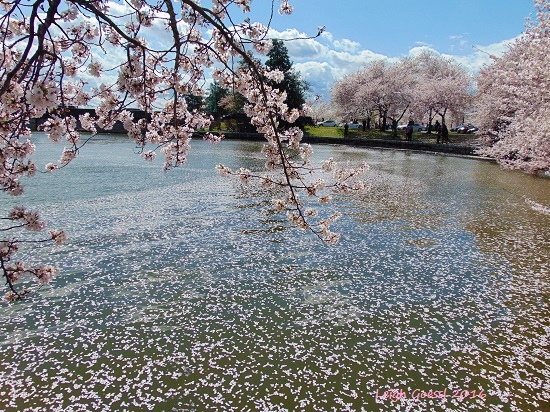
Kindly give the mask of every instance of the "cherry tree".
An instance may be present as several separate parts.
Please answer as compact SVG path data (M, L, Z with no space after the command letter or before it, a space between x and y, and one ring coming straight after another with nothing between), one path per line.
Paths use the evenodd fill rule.
M311 147L301 143L302 133L298 127L282 129L281 122L293 123L302 112L298 108L288 109L285 92L271 86L281 81L284 75L280 70L268 70L251 54L266 55L273 41L267 38L268 26L250 21L246 16L250 11L251 0L213 0L210 7L204 7L199 0L162 1L126 0L115 2L104 0L0 0L4 13L0 21L0 184L5 193L16 196L23 192L22 177L35 175L37 167L30 158L36 148L28 124L31 119L47 115L43 130L52 141L66 143L60 159L47 165L46 170L51 172L66 166L77 156L99 127L108 130L118 121L122 123L145 160L152 160L159 153L163 156L165 171L185 164L191 140L197 130L208 130L211 117L188 107L185 96L203 96L208 77L246 97L245 111L258 131L265 135L266 141L262 151L266 159L266 171L231 170L223 165L217 166L220 173L239 177L244 182L253 182L274 189L273 209L286 214L293 225L311 232L328 243L337 242L339 235L330 230L330 224L338 218L337 214L319 213L314 204L329 202L332 190L345 191L361 190L363 186L359 176L367 167L362 165L355 169L338 168L331 159L316 167L310 164ZM17 206L1 220L7 224L0 228L5 237L0 242L0 268L9 288L9 299L19 299L26 293L13 285L24 276L31 275L46 284L58 271L52 266L28 267L16 259L17 250L27 242L20 230L25 229L42 233L46 226L37 213ZM63 242L67 235L62 231L51 230L49 234L28 242ZM95 116L84 115L77 119L65 109L71 106L95 108ZM138 108L149 113L150 119L134 120L130 108ZM279 14L290 14L293 9L287 0L278 0ZM224 137L206 132L203 139L216 143ZM327 181L318 174L323 170L332 173ZM235 17L243 12L245 16L240 23ZM245 62L235 69L234 60ZM84 134L77 129L77 124L88 133ZM274 0L269 7L277 8Z
M349 75L337 82L332 90L332 98L342 115L346 117L364 118L370 117L374 111L378 113L381 130L385 130L387 121L391 120L395 136L397 124L407 115L416 120L428 117L429 124L437 114L441 116L443 123L447 113L461 113L470 106L472 97L471 86L472 80L465 70L458 64L450 60L431 53L425 52L415 57L404 58L394 65L381 60L373 63L363 70Z
M414 75L406 60L402 60L399 64L390 66L385 73L386 77L385 88L385 96L384 103L387 111L386 113L387 117L391 122L393 133L396 138L397 134L397 128L398 124L403 118L407 112L411 113L411 117L414 117L414 113L411 112L411 105L415 98L415 87L417 80Z
M332 99L346 117L355 117L365 119L375 111L379 114L380 130L385 130L388 119L392 121L394 133L396 133L397 124L405 114L413 98L413 87L414 79L409 68L404 64L391 65L382 60L371 63L366 69L347 76L335 83L332 92Z
M343 78L335 83L331 91L331 101L336 107L338 114L338 116L348 120L353 119L364 119L368 114L371 105L366 96L362 96L357 93L357 91L364 79L361 75L361 71L347 75Z
M321 95L316 95L310 100L306 101L306 105L308 108L308 114L317 122L322 120L335 119L338 115L338 111L331 100L326 101Z
M550 171L550 78L548 74L550 63L550 2L546 0L534 0L537 11L537 19L528 23L526 32L512 44L507 52L499 58L492 56L493 63L481 71L477 79L478 93L476 100L477 121L486 138L486 145L480 153L493 157L504 167L515 168L531 173Z
M452 60L431 52L424 52L408 60L406 64L410 65L415 72L414 98L412 103L411 110L423 116L427 114L429 126L437 114L441 116L442 123L445 123L445 117L449 112L454 114L461 113L471 107L473 94L472 89L472 78L462 66Z

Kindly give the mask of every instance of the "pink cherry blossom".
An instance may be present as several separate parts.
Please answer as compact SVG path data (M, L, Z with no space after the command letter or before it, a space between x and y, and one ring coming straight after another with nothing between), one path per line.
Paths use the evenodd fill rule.
M550 47L550 2L546 0L535 0L535 5L538 11L537 19L529 24L525 34L517 39L502 57L493 59L493 63L483 69L477 79L478 91L476 102L476 113L477 121L484 135L486 146L481 149L481 153L493 157L504 167L515 168L531 173L550 171L550 102L548 98L550 87L548 69L550 62L548 51Z
M312 208L307 208L300 198L314 196L321 204L330 201L329 192L360 189L361 185L355 182L366 169L360 167L348 167L324 180L319 180L319 174L334 167L333 162L318 167L311 164L312 148L302 143L302 131L294 126L284 130L281 124L294 123L306 109L288 109L286 92L270 85L282 78L283 72L266 68L249 52L267 53L272 43L266 36L270 28L247 17L252 3L248 0L216 0L209 9L197 0L181 0L176 6L170 1L160 3L143 0L123 0L115 6L108 2L73 2L62 0L43 4L40 13L31 11L38 5L30 0L17 0L14 4L2 3L6 13L0 19L0 120L0 184L4 192L14 195L23 193L21 178L35 174L36 166L28 159L34 148L28 124L31 119L48 115L42 129L51 141L64 144L59 161L47 163L46 170L51 171L70 165L71 161L87 149L86 144L100 128L110 130L118 121L122 124L145 160L153 160L157 152L164 157L163 169L167 171L186 162L194 133L209 128L212 118L189 108L185 98L189 95L201 96L210 78L244 96L247 101L244 110L257 130L265 135L266 143L262 151L267 170L230 169L221 165L216 168L220 173L238 178L243 183L287 190L283 208L278 202L275 206L279 212L287 212L291 223L300 228L308 230L327 242L334 242L338 237L327 228L334 220L319 221L319 214ZM22 240L5 237L1 257L11 296L21 297L26 293L15 290L14 283L23 274L31 274L41 283L47 283L58 271L47 265L29 269L19 266L10 266ZM42 231L46 225L35 212L17 208L8 219L14 227ZM65 108L95 106L95 115L86 114L77 119ZM64 232L51 229L48 241L60 244L67 238ZM292 14L293 8L288 0L278 2L280 14ZM134 107L148 113L149 118L136 121L131 111ZM204 139L217 144L224 136L206 133ZM246 17L239 21L231 6L237 6ZM268 2L272 14L277 6L276 2ZM97 78L99 83L88 84L90 76ZM243 62L239 69L232 66L236 60ZM81 129L93 135L83 138Z
M413 58L405 58L393 65L383 61L376 61L363 70L347 76L335 83L332 92L332 98L340 116L346 119L370 119L377 115L380 128L385 131L386 123L392 121L395 128L399 122L412 118L420 122L431 123L435 116L439 115L444 123L446 114L461 115L470 107L472 94L471 90L472 80L463 67L448 59L425 52Z

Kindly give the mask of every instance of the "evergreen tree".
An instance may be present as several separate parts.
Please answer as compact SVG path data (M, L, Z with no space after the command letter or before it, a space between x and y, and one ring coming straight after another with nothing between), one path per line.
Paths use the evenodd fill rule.
M293 64L290 59L288 54L288 50L284 44L283 41L274 39L272 48L267 54L268 59L266 60L265 65L271 69L280 69L284 74L284 80L278 84L274 85L287 92L287 98L286 102L290 109L295 108L300 109L305 102L305 94L309 88L309 85L305 81L301 79L300 74L293 69Z
M206 113L212 115L216 120L222 117L226 113L224 109L220 103L228 94L228 90L221 87L216 81L210 85L208 94L205 100L205 109Z
M186 94L188 95L184 95L184 97L186 101L188 110L191 112L196 111L200 111L202 108L204 104L204 100L202 96L197 96L190 94Z

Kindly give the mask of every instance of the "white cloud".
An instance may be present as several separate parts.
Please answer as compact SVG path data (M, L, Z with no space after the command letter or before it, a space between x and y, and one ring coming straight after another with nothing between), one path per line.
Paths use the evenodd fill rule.
M319 59L329 51L328 47L320 42L319 42L318 38L313 39L308 37L306 34L295 29L288 29L282 32L270 29L268 35L269 37L279 39L286 40L285 44L292 61L304 61L312 59Z
M373 61L384 59L397 62L397 59L391 59L384 55L375 53L369 50L362 49L360 44L347 39L335 40L331 32L324 32L320 37L305 39L306 35L294 29L288 29L282 32L270 30L270 37L288 40L285 44L288 51L290 60L294 63L296 70L300 72L302 78L310 84L312 94L319 94L328 99L332 87L335 81L341 79L346 75L360 70Z
M428 43L420 41L418 41L414 43L419 47L431 47L432 45Z
M287 48L290 56L297 61L305 61L311 59L322 59L330 50L328 47L314 40L293 40L286 43Z
M493 61L491 56L498 57L502 56L509 48L514 43L517 38L506 40L488 45L472 46L472 53L466 56L449 56L451 57L463 65L470 73L475 74L479 72L484 66L490 65Z
M355 52L360 49L361 46L360 43L346 39L344 39L339 41L337 40L333 42L334 46L337 50L343 51L351 53Z
M494 43L489 45L483 46L479 45L474 47L480 50L487 53L491 54L497 57L499 57L503 55L515 41L521 37L521 35L517 37L509 40L506 40L498 43Z
M436 55L438 56L442 54L438 52L438 51L428 46L419 46L413 48L409 50L408 56L413 57L419 56L420 55L425 52L431 53Z
M330 43L333 43L334 41L334 39L332 33L328 31L325 31L321 34L320 39L323 39Z
M346 75L360 70L368 64L377 60L386 60L390 62L396 62L402 57L393 57L375 53L367 49L362 49L358 43L335 39L329 31L316 39L291 41L286 44L289 51L289 57L295 63L295 67L301 74L302 78L311 85L311 93L321 95L328 100L330 96L330 90L335 82ZM461 64L466 70L475 75L485 65L491 64L492 60L490 55L501 56L515 39L511 39L489 45L472 47L471 53L464 55L442 54L425 43L417 43L418 46L411 48L407 54L409 56L415 56L426 51L452 59ZM467 43L462 36L451 36L462 47ZM288 34L297 32L287 31ZM348 47L341 47L348 44Z
M336 78L336 74L332 66L325 62L321 62L309 61L311 62L299 63L295 65L296 70L300 72L302 79L307 81L311 88L310 93L313 95L318 94L329 97L329 93Z
M309 38L307 34L296 29L288 29L281 31L270 29L269 37L287 40L286 47L297 71L301 73L302 78L311 84L311 94L320 94L328 100L330 96L330 90L336 81L347 75L362 69L368 64L377 60L386 60L392 62L396 62L404 56L389 56L377 53L362 47L360 43L347 39L338 39L330 32L326 31L316 38ZM498 43L482 46L472 47L471 52L466 55L445 54L444 56L453 59L461 64L474 75L484 66L492 62L490 55L501 56L515 39L511 39ZM171 43L170 33L166 31L161 22L156 22L156 26L149 30L148 40L155 45L165 45ZM122 58L120 54L123 50L109 47L105 56L101 53L94 56L94 60L101 61L107 67L111 66ZM411 48L406 55L413 56L427 50L440 55L438 51L432 48L430 44L423 42L417 42L415 47ZM467 48L466 36L462 34L448 37L451 41L455 42L457 47ZM81 77L91 85L99 81L85 74ZM112 81L116 72L105 73ZM117 14L124 11L116 9Z
M463 51L468 47L469 43L468 38L467 40L468 33L457 35L452 35L448 36L448 38L451 42L452 43L449 45L450 51L459 50Z

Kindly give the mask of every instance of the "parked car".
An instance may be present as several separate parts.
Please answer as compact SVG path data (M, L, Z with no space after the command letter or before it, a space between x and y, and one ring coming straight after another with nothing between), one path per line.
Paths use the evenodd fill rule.
M470 134L475 132L478 131L478 128L471 124L466 124L468 125L462 125L461 127L457 128L456 132L460 134Z
M327 121L319 122L318 121L317 126L332 127L333 127L337 126L337 122L333 120L325 120Z
M426 126L415 123L413 126L413 132L423 131L427 131L427 127ZM407 124L403 124L405 125L401 125L397 126L397 130L405 130L407 126Z
M359 123L351 122L347 122L348 128L349 129L358 129L362 127L363 126ZM340 127L344 127L346 123L346 122L339 124Z

